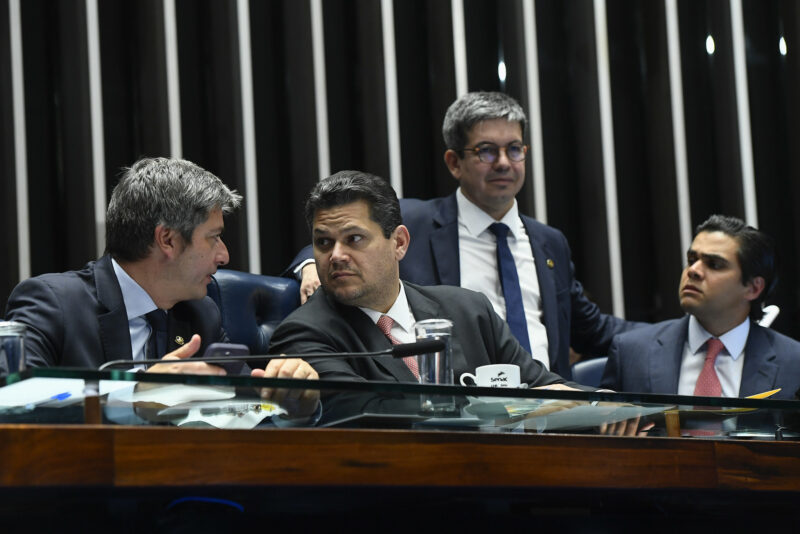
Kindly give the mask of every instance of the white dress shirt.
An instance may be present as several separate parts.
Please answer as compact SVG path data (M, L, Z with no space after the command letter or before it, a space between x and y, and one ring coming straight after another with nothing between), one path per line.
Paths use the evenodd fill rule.
M122 294L128 320L133 360L146 359L147 342L151 333L151 327L144 315L158 308L146 291L124 271L122 267L112 258L112 263Z
M496 238L488 227L495 222L502 222L510 228L507 240L517 268L531 349L533 358L539 361L548 369L550 368L547 333L542 321L541 296L536 268L529 237L520 217L516 200L511 208L500 221L496 221L489 215L466 198L460 189L456 193L458 208L459 248L459 263L461 287L482 293L488 298L497 314L506 320L506 307L498 270L496 250Z
M744 351L750 328L750 321L747 317L742 323L719 337L724 347L717 356L714 367L721 384L723 397L738 397L740 388L745 355ZM709 338L714 337L703 328L694 316L690 316L687 339L684 348L680 372L678 395L694 395L696 383L705 362L706 350L706 344Z
M378 311L362 307L358 307L371 319L373 323L377 323L381 316L386 315L390 317L393 321L393 325L390 334L402 343L411 343L416 341L416 336L414 330L415 319L408 303L403 283L400 281L400 290L398 296L390 309L385 314Z

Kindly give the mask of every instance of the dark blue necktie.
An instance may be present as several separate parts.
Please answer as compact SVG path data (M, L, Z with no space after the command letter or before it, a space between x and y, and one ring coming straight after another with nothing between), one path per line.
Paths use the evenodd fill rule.
M166 353L167 343L167 313L159 308L146 314L146 317L152 329L151 335L148 342L149 353L147 356L148 359L154 359L163 357Z
M497 246L496 250L499 276L506 306L506 318L512 333L526 351L531 352L526 319L518 275L514 259L507 242L509 227L503 223L494 223L488 228L496 236Z

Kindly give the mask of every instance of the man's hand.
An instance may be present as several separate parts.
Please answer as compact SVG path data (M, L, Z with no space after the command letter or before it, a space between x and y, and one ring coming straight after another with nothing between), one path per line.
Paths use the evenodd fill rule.
M300 300L302 306L308 299L317 289L320 285L319 277L316 268L316 264L312 262L304 266L301 271L302 275L302 278L300 286Z
M162 363L156 364L148 368L145 372L152 373L185 374L224 375L226 374L225 368L203 362L183 363L170 363L170 360L184 360L194 355L199 349L201 345L201 337L195 333L189 342L172 352L165 355L162 359Z
M618 436L648 436L647 432L655 426L655 423L651 422L640 424L640 417L638 416L633 418L609 424L602 424L598 429L599 434Z
M261 395L263 399L271 400L287 410L289 417L305 417L311 415L316 410L319 400L319 390L309 390L280 388L276 389L270 388L261 388ZM293 358L289 359L274 359L270 361L265 369L255 369L251 371L251 376L259 378L286 378L314 380L318 379L318 374L308 363L301 359Z

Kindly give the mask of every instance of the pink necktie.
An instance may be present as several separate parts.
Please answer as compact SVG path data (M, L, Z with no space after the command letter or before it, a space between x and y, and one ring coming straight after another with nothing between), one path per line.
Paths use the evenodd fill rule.
M394 345L402 343L390 333L394 322L388 315L382 315L376 323L378 327L390 341ZM419 381L419 373L417 359L413 356L403 358L403 360L418 381Z
M721 384L714 367L717 356L723 347L723 343L718 338L710 338L707 343L706 357L702 371L698 377L694 393L695 396L721 397L722 392Z

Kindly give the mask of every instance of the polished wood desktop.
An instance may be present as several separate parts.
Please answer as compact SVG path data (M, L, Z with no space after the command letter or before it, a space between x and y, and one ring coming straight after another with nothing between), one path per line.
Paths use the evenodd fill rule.
M80 425L0 425L0 483L4 488L68 486L124 488L214 486L267 486L408 487L415 486L531 488L662 489L723 490L800 492L800 443L756 441L545 434L498 434L477 432L338 429L284 429L232 430Z
M448 530L456 519L473 530L488 530L499 524L526 529L532 520L545 529L563 528L565 520L576 529L640 528L642 517L658 516L657 527L689 529L710 509L717 527L760 526L766 516L772 525L793 525L800 520L800 428L797 401L721 400L600 393L421 386L417 384L333 383L255 379L250 377L142 376L133 373L41 369L8 379L0 391L0 509L0 530L71 530L171 531L170 525L198 532L305 526L326 527L355 519L385 532L419 528L422 518L432 530ZM307 426L286 428L287 420L251 418L265 409L259 393L263 387L333 390L321 414L292 421ZM459 411L438 417L422 416L422 399L458 399ZM600 435L603 427L636 420L637 433L652 425L643 436L623 437ZM180 402L161 396L179 391ZM118 393L96 397L105 387ZM237 430L210 427L240 426Z

